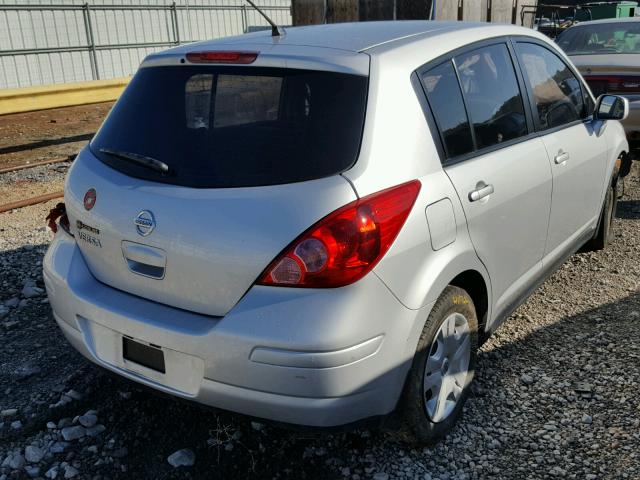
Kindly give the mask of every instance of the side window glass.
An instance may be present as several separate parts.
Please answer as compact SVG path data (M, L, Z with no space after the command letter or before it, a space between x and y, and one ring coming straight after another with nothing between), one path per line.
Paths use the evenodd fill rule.
M497 44L474 50L456 57L455 61L468 110L470 119L474 129L477 149L481 149L524 136L528 133L523 101L509 52L505 44Z
M564 125L585 117L585 110L584 99L580 82L561 59L549 50L536 44L526 43L518 43L516 47L517 53L524 70L525 76L532 93L537 110L538 123L542 130Z
M449 158L471 152L474 148L469 124L456 74L451 62L447 62L436 67L421 75L421 80L426 91L428 100L434 115L444 143L447 156Z

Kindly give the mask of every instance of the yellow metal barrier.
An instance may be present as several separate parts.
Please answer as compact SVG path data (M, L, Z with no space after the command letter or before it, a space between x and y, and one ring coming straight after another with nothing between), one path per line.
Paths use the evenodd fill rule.
M129 81L130 77L116 79L60 84L44 86L8 89L0 89L0 115L71 106L113 101L119 97Z

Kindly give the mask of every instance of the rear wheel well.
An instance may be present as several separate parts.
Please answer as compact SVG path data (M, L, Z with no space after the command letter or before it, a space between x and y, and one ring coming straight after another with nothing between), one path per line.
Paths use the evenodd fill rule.
M486 336L484 332L487 321L488 307L488 291L483 276L478 272L474 270L467 270L457 275L449 284L461 288L465 290L473 300L478 321L478 331L480 339L480 343L484 342Z

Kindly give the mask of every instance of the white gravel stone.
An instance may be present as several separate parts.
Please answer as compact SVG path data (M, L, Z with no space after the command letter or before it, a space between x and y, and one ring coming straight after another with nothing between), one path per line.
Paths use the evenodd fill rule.
M65 441L71 441L76 440L85 436L86 432L85 428L79 425L75 426L71 426L63 428L61 432L63 437Z
M64 468L64 478L66 479L70 479L75 477L80 474L79 470L71 465L66 465Z
M10 417L16 415L18 411L16 408L11 408L9 409L5 409L1 411L0 412L0 417L7 418L5 417Z
M34 478L38 477L40 474L40 467L36 466L26 466L25 468L24 466L25 471L29 477Z
M53 444L50 448L50 452L55 454L59 453L63 453L69 446L69 442L63 441L58 441Z
M72 399L77 401L82 399L83 397L83 395L75 390L71 389L66 394L66 396Z
M17 307L20 301L21 300L17 297L13 297L5 302L4 304L6 307L13 308Z
M522 376L521 374L520 381L525 385L530 385L534 383L534 380L532 376L527 374L523 374Z
M45 453L40 447L30 445L25 448L25 457L28 462L32 463L36 463L40 462L43 458Z
M61 429L65 427L71 426L72 424L73 423L71 418L66 417L64 418L63 418L58 421L57 428Z
M98 424L86 429L86 435L90 437L94 437L101 434L102 433L106 430L105 426L101 424Z
M252 421L251 424L251 428L254 430L258 431L262 431L264 428L264 424L257 422Z
M18 470L23 468L25 464L25 459L23 455L19 453L13 453L6 458L2 464L3 467L8 467L11 469Z
M57 478L59 473L59 467L57 466L53 466L55 467L51 467L45 474L45 477L49 479L53 480Z
M193 466L195 463L195 455L193 451L189 449L181 449L171 454L167 459L168 463L174 467L189 466Z
M28 298L33 298L42 295L43 291L43 290L35 286L31 285L25 285L22 290L21 293L23 297Z
M79 417L78 420L80 424L81 425L86 428L94 427L97 423L98 417L94 414L88 413Z

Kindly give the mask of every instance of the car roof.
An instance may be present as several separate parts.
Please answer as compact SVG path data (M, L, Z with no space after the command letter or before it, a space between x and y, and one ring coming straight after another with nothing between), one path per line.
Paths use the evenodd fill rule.
M636 22L640 22L640 17L626 17L622 18L610 18L595 20L581 22L573 26L576 27L587 26L591 25L602 24L617 23Z
M393 56L394 68L413 69L446 52L473 42L500 36L523 35L549 41L547 37L530 29L513 25L481 22L429 21L386 21L331 24L285 28L285 35L272 37L270 29L236 36L185 44L161 52L149 54L142 63L141 67L163 66L185 64L184 55L198 51L244 51L259 52L258 58L252 65L258 67L291 68L322 70L363 75L370 75L370 59Z
M271 37L271 29L236 36L200 42L189 45L201 48L215 48L225 45L240 45L244 44L259 45L283 45L317 47L354 52L361 52L385 44L417 36L427 36L488 26L484 23L449 21L418 21L381 21L328 24L285 28L285 35L281 37ZM173 49L168 51L177 51Z

